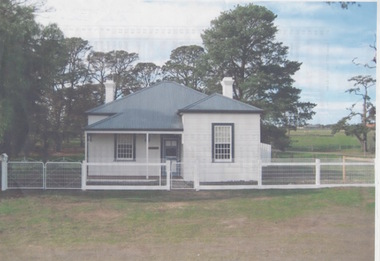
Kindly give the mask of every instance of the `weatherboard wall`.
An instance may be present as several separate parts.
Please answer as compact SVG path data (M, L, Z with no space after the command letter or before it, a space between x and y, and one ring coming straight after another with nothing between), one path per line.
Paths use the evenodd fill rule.
M260 158L260 114L216 113L185 113L183 117L184 132L183 133L183 174L185 179L192 180L195 170L199 173L199 182L241 181L259 180L258 162ZM212 157L212 123L234 123L234 161L229 163L213 162Z
M110 116L106 115L88 115L88 125L90 125L102 120L107 118Z

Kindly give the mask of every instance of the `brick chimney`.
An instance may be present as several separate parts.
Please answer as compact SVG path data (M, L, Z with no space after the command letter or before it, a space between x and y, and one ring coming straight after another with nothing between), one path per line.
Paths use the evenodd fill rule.
M221 82L223 94L225 96L232 99L233 97L233 85L234 81L232 77L224 77L222 81Z

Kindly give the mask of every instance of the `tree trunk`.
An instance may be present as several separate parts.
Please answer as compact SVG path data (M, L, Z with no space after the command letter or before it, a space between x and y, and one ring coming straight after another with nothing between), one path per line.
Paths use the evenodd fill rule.
M84 135L82 131L80 134L80 147L83 148L84 148L85 144Z
M368 152L367 137L367 133L363 133L363 151L364 153Z
M362 148L364 153L368 152L367 143L367 129L366 131L367 125L367 97L368 92L366 87L364 88L365 92L363 98L363 109L362 118L363 134L363 146Z
M60 133L56 133L54 141L55 141L55 146L56 152L61 152L62 148L62 141L63 143L62 135Z
M49 154L48 149L49 149L48 136L46 133L44 133L43 138L43 161L46 162L48 158Z

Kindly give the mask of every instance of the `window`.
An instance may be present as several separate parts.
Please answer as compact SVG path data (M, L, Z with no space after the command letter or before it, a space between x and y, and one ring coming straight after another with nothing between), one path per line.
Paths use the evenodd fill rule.
M116 160L133 160L134 158L134 135L128 134L120 134L115 136L116 144L115 148Z
M234 149L233 145L234 139L234 124L212 124L212 139L213 146L212 150L213 162L233 162L233 157Z

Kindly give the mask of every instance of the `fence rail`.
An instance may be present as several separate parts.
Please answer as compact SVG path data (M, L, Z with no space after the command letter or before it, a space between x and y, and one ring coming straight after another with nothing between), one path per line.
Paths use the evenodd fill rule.
M183 189L208 190L229 189L264 189L268 188L289 189L358 186L374 186L375 180L374 159L344 158L340 162L324 159L320 160L304 159L272 159L272 161L255 161L238 164L231 164L230 169L225 168L221 172L210 168L208 164L198 162L184 163L180 162L174 163L169 162L161 163L132 163L128 162L114 163L46 162L8 162L2 155L0 172L1 180L0 186L3 191L9 189L71 189L94 190L160 190ZM236 180L217 179L229 171L236 174Z
M170 162L162 163L138 163L122 162L100 163L84 163L82 165L82 170L81 189L84 190L170 190L171 182L170 183L171 171L171 166Z
M313 162L273 162L262 165L262 183L263 187L272 185L288 187L295 186L302 188L303 185L310 187L309 185L324 187L325 186L351 186L355 185L360 186L374 186L375 179L374 160L362 162L349 162L345 161L339 162L322 162L318 159Z

